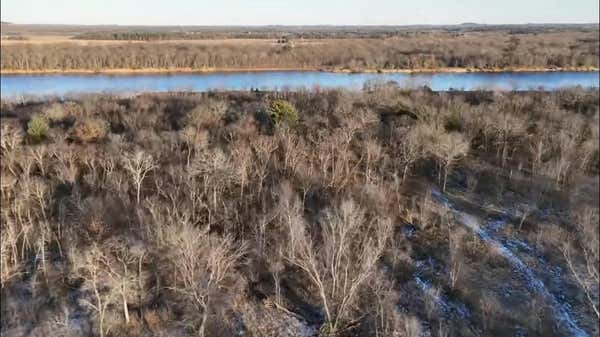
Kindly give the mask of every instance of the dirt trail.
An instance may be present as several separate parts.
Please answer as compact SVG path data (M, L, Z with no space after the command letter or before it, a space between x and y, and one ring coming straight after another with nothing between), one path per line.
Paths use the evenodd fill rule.
M588 335L583 329L578 326L577 321L573 315L570 305L550 292L542 280L536 276L534 270L521 260L517 255L517 251L523 251L532 250L526 244L515 239L508 244L496 233L499 229L508 223L508 217L498 220L485 223L481 221L475 216L458 210L451 201L437 190L433 190L432 195L438 202L446 206L453 214L456 220L479 236L494 251L508 260L516 274L525 281L529 289L543 298L552 309L554 315L560 326L573 337L588 337ZM549 269L553 266L547 266Z
M480 332L472 325L470 320L472 316L471 313L465 304L448 298L435 287L426 277L427 272L436 272L433 271L435 263L431 259L424 261L420 260L415 262L415 271L413 277L414 282L424 295L431 299L435 305L440 311L441 316L447 319L463 322L473 336L480 336Z

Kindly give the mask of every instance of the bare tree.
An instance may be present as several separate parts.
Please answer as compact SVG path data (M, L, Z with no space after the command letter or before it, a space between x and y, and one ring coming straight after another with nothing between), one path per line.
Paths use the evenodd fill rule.
M421 323L417 317L408 315L404 315L403 317L402 336L411 337L417 337L422 335L422 328Z
M48 169L47 170L49 163L49 152L46 146L42 144L42 145L38 146L30 151L33 158L42 176L45 176Z
M340 133L336 133L326 136L321 136L315 141L316 151L315 149L316 166L327 183L328 187L334 188L339 191L349 184L354 176L357 167L360 161L355 161L355 156L350 147L350 143L356 131L354 128L347 127Z
M363 157L365 165L365 183L369 184L372 180L372 167L374 166L376 167L378 163L381 159L383 155L383 150L377 141L373 140L368 140L364 146L364 153Z
M563 255L572 274L580 287L586 295L590 306L600 319L599 303L600 283L600 275L599 271L600 259L600 241L598 232L600 219L598 210L590 207L585 207L574 214L573 219L577 229L577 233L581 255L583 255L583 267L580 267L572 252L576 242L566 242L563 246Z
M19 154L21 153L20 149L24 138L24 132L20 128L3 122L1 133L0 131L0 153L3 164L3 168L8 170L14 176L18 176Z
M411 168L423 155L422 126L418 126L413 128L405 134L399 142L399 156L403 166L402 173L402 182L405 182L408 173Z
M142 275L140 267L144 257L144 252L135 253L128 247L128 243L118 240L111 243L111 247L109 250L113 252L110 256L106 255L101 259L109 278L111 285L121 304L124 320L126 324L130 324L130 319L128 303L130 298L137 297L138 301L142 297L143 287L141 287L142 282Z
M73 260L75 275L81 278L84 282L83 287L91 291L91 300L83 299L83 304L92 309L97 319L98 329L101 337L104 337L110 330L105 323L108 308L115 296L114 288L106 287L109 275L105 267L106 262L106 257L99 246L93 245L90 249L82 253L78 253L73 251L70 255Z
M232 158L239 181L240 189L239 197L243 199L245 187L248 182L250 173L249 170L251 164L252 154L249 146L245 144L235 144L233 147Z
M289 263L303 271L317 289L325 314L327 322L322 328L323 334L334 336L338 330L343 329L343 323L349 319L350 309L356 298L358 292L372 273L390 235L391 227L389 220L381 219L367 220L363 211L353 201L345 201L337 208L325 213L321 222L321 241L317 242L307 235L304 221L299 213L289 215L287 223L289 232L288 247L286 259Z
M244 171L236 169L233 163L231 156L219 150L216 150L211 152L205 151L200 152L190 165L189 170L192 178L198 177L202 188L202 196L208 208L208 225L210 226L214 220L214 215L222 204L221 199L224 193L243 178Z
M512 151L512 146L513 138L523 133L525 129L524 122L521 118L507 112L504 112L497 115L494 126L497 145L497 157L500 158L502 167L505 167L507 159L508 159Z
M188 126L193 126L199 129L203 128L207 129L219 127L222 123L228 108L227 102L214 99L204 99L197 106L188 113L187 120Z
M133 181L136 188L136 198L138 205L140 202L140 197L141 187L144 180L149 173L153 170L157 168L156 162L154 160L151 155L145 153L141 151L136 151L138 152L126 154L123 158L123 164L125 169L130 175Z
M374 332L376 337L415 337L420 336L421 329L420 322L413 317L403 313L401 308L397 305L400 300L400 293L397 289L397 285L386 276L386 272L379 268L374 275L371 282L369 282L369 289L373 296L364 296L363 300L372 301L374 316Z
M76 182L79 171L79 168L77 163L79 155L70 147L67 144L63 143L53 148L53 155L58 161L56 169L57 170L57 174L61 180L67 183L72 184Z
M449 257L450 261L449 278L450 287L454 290L460 277L462 267L463 263L463 256L461 255L461 251L463 243L466 233L461 227L456 227L458 228L451 229L449 233Z
M579 168L582 172L586 172L593 161L594 155L598 154L599 150L599 145L597 140L600 138L597 134L590 139L584 142L581 146L581 154L579 164Z
M288 128L281 128L277 130L277 136L280 142L280 146L283 152L284 158L283 163L285 168L292 171L299 165L301 161L306 160L307 152L305 143L302 138L297 135L291 130Z
M272 274L275 290L275 304L279 307L283 307L282 299L281 294L281 278L284 271L284 265L282 259L283 254L281 251L275 254L271 254L267 256L269 268L269 272Z
M199 336L205 336L206 325L212 309L211 305L213 298L220 289L235 267L245 253L245 245L236 245L231 237L217 237L208 233L207 228L201 229L196 227L187 220L183 219L178 223L169 227L165 238L171 252L170 259L174 268L174 272L172 284L169 289L181 294L194 306L194 313L200 314L200 321L197 331Z
M250 145L254 155L253 158L253 163L252 167L256 177L258 178L258 193L260 194L264 186L264 182L269 172L269 166L271 162L271 158L274 152L278 149L278 145L275 141L273 137L260 136L252 140Z
M196 127L190 126L182 131L183 140L187 146L187 165L189 166L191 162L191 158L193 153L197 153L199 152L208 145L209 137L209 131L202 129L197 129Z
M453 166L457 161L468 153L470 144L464 137L462 134L456 133L447 133L443 132L436 135L433 143L429 145L429 150L436 158L439 164L440 170L438 171L441 179L443 175L442 189L445 193L446 187L447 177Z
M0 235L0 288L4 288L10 280L20 275L22 266L18 251L18 247L19 235L16 224L13 221L2 219L3 225Z
M570 171L574 162L574 156L577 155L576 146L577 148L577 141L574 135L570 134L562 129L558 135L558 140L559 150L558 157L555 162L555 166L553 171L555 180L557 185L561 185L567 181L569 177Z
M519 230L522 230L523 225L527 219L531 214L531 213L535 211L536 207L534 204L526 203L519 205L516 210L516 215L520 218L519 223ZM535 201L535 199L532 195L531 201Z

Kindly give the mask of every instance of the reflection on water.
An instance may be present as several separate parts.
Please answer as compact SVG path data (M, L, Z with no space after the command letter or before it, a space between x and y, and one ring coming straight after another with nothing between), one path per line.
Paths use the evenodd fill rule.
M317 87L328 88L342 88L358 90L373 83L395 82L402 87L418 87L426 85L435 91L484 89L491 90L553 90L561 88L580 86L587 88L592 87L599 88L599 72L561 72L477 73L421 73L417 74L395 73L363 73L353 74L321 72L274 71L272 72L255 72L195 74L151 74L109 75L95 74L91 75L63 74L41 75L1 75L1 98L28 96L59 96L82 93L114 93L118 94L146 92L232 90L262 89L267 90L311 88Z

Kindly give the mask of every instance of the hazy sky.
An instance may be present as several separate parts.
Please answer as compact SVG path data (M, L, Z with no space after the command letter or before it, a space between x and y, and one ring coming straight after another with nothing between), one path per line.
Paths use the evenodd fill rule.
M328 24L402 25L409 24L451 24L467 22L488 23L597 23L599 19L599 0L456 0L452 1L430 0L212 0L16 0L0 0L2 20L18 23L110 24L155 25L203 25Z

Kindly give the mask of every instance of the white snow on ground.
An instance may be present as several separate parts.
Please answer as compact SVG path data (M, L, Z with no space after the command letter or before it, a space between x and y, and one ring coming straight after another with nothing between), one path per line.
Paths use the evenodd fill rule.
M458 221L478 235L482 240L488 244L491 249L508 260L516 273L524 279L530 289L544 298L548 303L552 309L555 316L560 325L572 336L577 337L587 337L588 335L584 330L579 327L571 312L571 308L568 303L559 301L547 288L542 280L537 277L532 269L527 266L513 251L519 247L525 250L532 250L528 245L523 242L516 240L511 240L512 244L505 245L494 233L504 226L508 220L503 219L487 223L483 228L479 219L473 215L459 211L439 190L433 190L432 195L436 200L450 209Z
M470 316L470 312L462 305L448 301L443 295L439 294L427 280L419 276L415 276L414 279L417 285L427 296L431 297L444 314L449 315L457 316L463 319L468 319Z
M450 300L438 291L422 274L426 272L426 270L433 268L431 259L426 261L416 261L415 264L416 269L413 278L415 283L427 297L431 299L444 317L455 319L462 320L475 336L479 336L480 334L472 325L469 321L471 314L467 307L462 303ZM429 325L421 323L424 327Z

